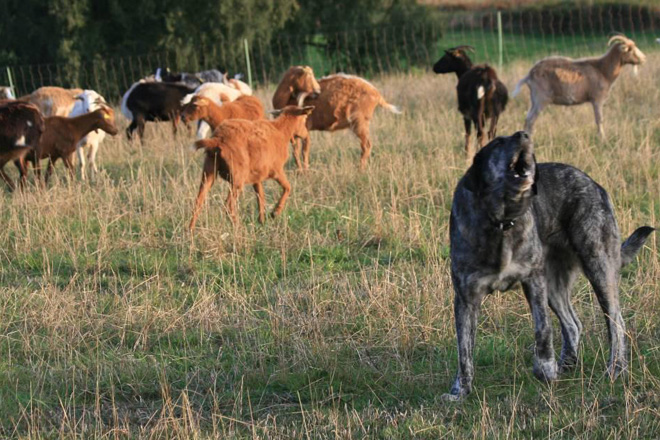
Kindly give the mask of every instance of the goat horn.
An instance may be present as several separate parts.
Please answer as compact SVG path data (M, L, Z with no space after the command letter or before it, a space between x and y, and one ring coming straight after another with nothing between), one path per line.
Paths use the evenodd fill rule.
M623 35L613 35L608 42L608 46L612 45L613 43L620 42L624 44L628 44L632 42L628 38Z

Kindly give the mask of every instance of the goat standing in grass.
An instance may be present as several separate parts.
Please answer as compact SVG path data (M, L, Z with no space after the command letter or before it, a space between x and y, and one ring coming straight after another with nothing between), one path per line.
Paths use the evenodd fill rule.
M38 147L44 128L44 119L36 106L20 101L8 101L0 104L0 177L12 191L15 187L11 179L4 171L4 166L10 161L14 161L20 173L20 186L25 184L27 171L24 157L33 149Z
M117 134L118 130L114 122L114 111L110 107L102 106L95 111L71 118L53 116L45 119L45 129L38 147L27 154L26 160L33 163L38 180L40 177L40 163L41 159L49 158L45 179L47 184L55 163L61 158L73 179L74 172L72 160L78 143L92 130L102 130L113 136Z
M613 45L606 54L598 58L586 58L574 60L566 57L548 57L536 63L525 78L519 81L513 93L514 98L519 92L523 84L527 84L530 89L531 107L527 115L525 123L525 129L528 133L532 133L534 123L544 107L549 104L568 106L582 104L588 102L592 104L599 135L603 138L604 132L602 125L602 107L614 82L619 76L624 65L629 64L636 66L645 62L646 57L637 47L634 42L622 35L618 35L611 37L607 45Z
M307 66L293 66L285 73L273 97L273 108L280 109L287 105L310 105L316 108L307 121L307 130L334 131L349 128L359 138L362 152L359 169L365 169L372 147L369 129L370 121L376 108L380 106L393 113L400 114L400 110L396 106L389 104L372 84L360 77L340 73L322 78L317 82L311 68ZM310 140L308 132L303 138L304 169L309 168L309 150ZM303 168L299 155L299 144L294 142L294 157L299 170Z
M497 124L500 114L504 112L508 101L508 91L506 87L498 78L494 69L487 64L483 65L473 66L472 62L468 56L466 50L475 51L471 46L460 46L446 50L441 59L436 62L433 67L434 72L438 74L449 73L454 73L458 76L457 93L459 112L463 115L465 130L465 152L470 158L470 147L471 125L474 124L477 130L477 141L479 149L485 145L483 133L487 119L491 120L488 135L489 142L496 136Z
M291 190L291 186L284 171L284 165L289 157L288 144L293 137L306 133L305 125L307 117L315 107L305 107L287 106L283 109L275 112L279 117L273 121L263 120L251 121L239 119L226 120L218 126L212 138L199 140L195 144L196 149L205 149L205 156L202 179L189 229L193 230L207 193L215 181L216 174L231 184L226 203L232 221L237 222L236 206L237 200L245 184L252 184L257 194L260 223L265 222L265 198L263 181L274 178L284 190L271 215L275 217L281 213Z

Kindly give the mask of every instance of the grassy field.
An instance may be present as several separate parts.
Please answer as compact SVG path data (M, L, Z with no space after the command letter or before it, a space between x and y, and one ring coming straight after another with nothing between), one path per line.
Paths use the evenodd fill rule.
M653 235L637 260L622 272L621 299L630 341L631 374L612 384L604 375L608 348L604 319L584 278L574 290L574 302L585 328L578 368L551 385L540 384L531 373L533 334L531 318L521 290L490 296L484 303L475 349L476 391L461 403L445 404L439 396L448 390L457 365L448 254L448 221L453 188L466 167L461 120L455 108L455 77L424 75L383 77L375 82L389 101L405 109L400 117L378 110L372 125L374 152L367 171L358 173L358 142L348 133L312 133L312 171L298 175L289 163L293 192L283 216L262 226L256 223L256 199L248 188L240 200L240 224L233 227L222 207L228 185L216 183L193 236L186 231L201 172L201 155L189 152L190 135L173 138L168 124L149 126L146 146L131 145L122 137L107 140L99 154L103 171L94 183L68 182L58 166L55 183L46 190L0 195L0 437L39 438L522 438L657 438L660 434L660 266L657 235ZM550 108L538 120L535 141L538 160L566 162L585 170L610 192L623 236L644 224L659 225L660 155L660 55L652 54L637 78L626 68L605 107L607 140L598 140L590 107ZM526 91L511 103L501 120L500 133L509 134L521 128L529 99ZM500 75L511 89L531 63L518 61L503 70ZM270 207L280 190L273 181L265 187ZM561 338L555 318L555 344L558 351ZM257 92L268 103L272 89Z

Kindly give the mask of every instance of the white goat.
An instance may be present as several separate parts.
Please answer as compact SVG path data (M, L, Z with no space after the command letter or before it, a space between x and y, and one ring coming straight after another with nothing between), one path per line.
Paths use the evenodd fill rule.
M244 85L244 87L240 86L241 90L235 86L221 83L204 83L197 88L194 93L185 96L181 101L182 105L188 104L192 99L193 96L202 96L211 100L218 105L222 105L221 95L224 94L228 98L230 102L235 100L239 97L245 95L252 95L252 91L247 84L237 80L228 80L231 81L235 81ZM206 138L211 130L209 125L206 122L200 121L197 132L197 139L201 139Z
M593 106L596 122L600 136L604 136L602 124L602 107L614 82L619 76L624 65L630 64L636 67L645 62L646 57L637 47L634 42L622 35L616 35L609 39L608 46L613 45L606 54L597 58L586 58L575 60L565 57L548 57L536 63L525 78L519 81L513 93L514 98L519 92L523 84L527 84L530 89L531 101L531 107L526 117L525 130L531 134L534 122L544 107L549 104L568 106L590 102Z
M100 143L104 140L106 133L102 130L93 130L86 135L76 146L76 150L79 161L81 176L82 181L86 179L86 166L85 149L87 152L87 159L89 160L90 176L93 177L98 171L96 163L96 157ZM92 112L102 107L107 107L108 105L103 97L93 90L84 90L82 93L76 96L76 102L68 117L74 117L87 113Z

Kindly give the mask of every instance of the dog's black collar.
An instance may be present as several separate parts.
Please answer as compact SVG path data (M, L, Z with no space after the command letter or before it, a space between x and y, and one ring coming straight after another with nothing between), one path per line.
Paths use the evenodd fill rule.
M506 220L504 221L495 223L495 227L501 231L507 231L515 226L516 222L515 220Z
M516 220L507 220L496 222L498 221L492 221L491 219L491 225L498 229L502 231L506 231L512 228L516 224Z

